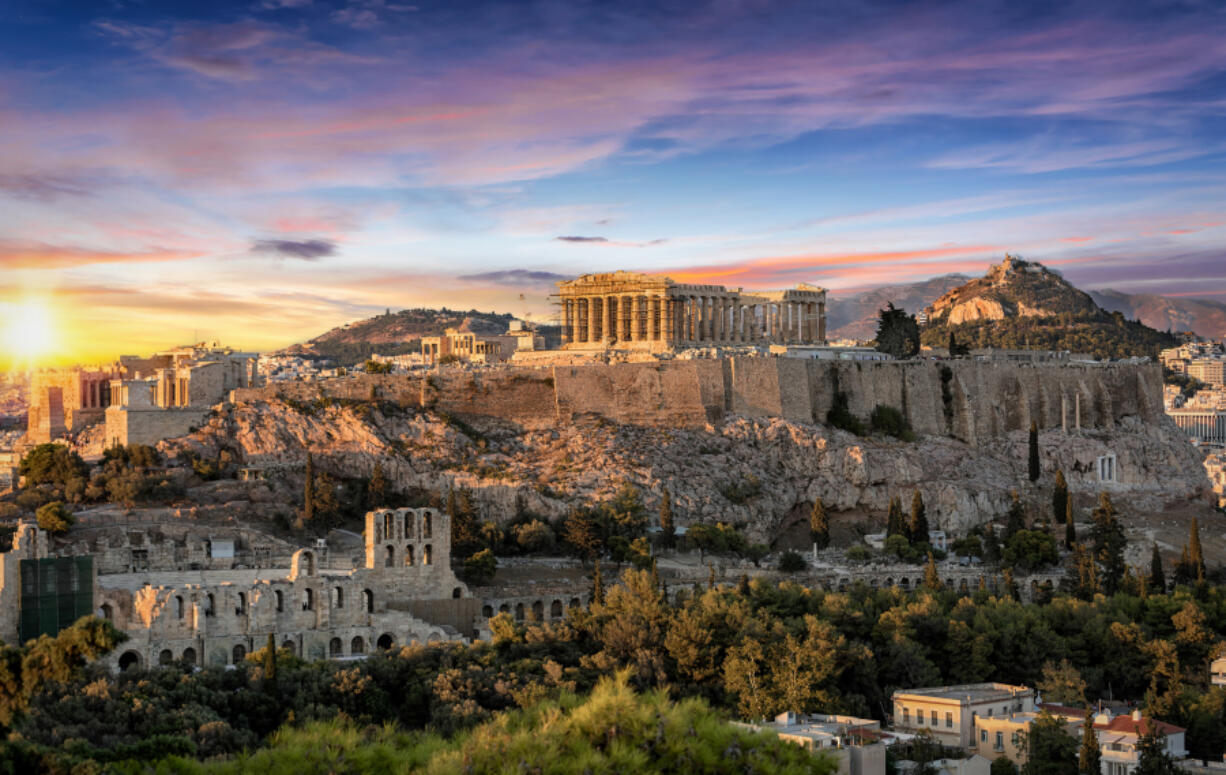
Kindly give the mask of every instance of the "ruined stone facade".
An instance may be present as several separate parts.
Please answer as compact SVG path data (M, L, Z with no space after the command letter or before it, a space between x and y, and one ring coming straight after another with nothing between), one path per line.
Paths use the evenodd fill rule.
M88 426L102 421L111 400L110 384L113 379L122 377L126 370L119 363L96 368L79 368L45 369L34 373L31 378L27 430L27 440L31 443L46 443L78 432Z
M574 280L559 282L563 347L567 349L642 349L655 351L688 346L759 344L820 344L825 342L825 289L801 283L794 289L771 291L729 290L719 285L679 284L665 276L620 272L582 275Z
M121 573L99 572L93 581L95 611L128 634L130 639L107 659L118 669L183 660L200 666L234 664L267 644L268 638L308 659L360 656L383 647L460 639L482 625L477 620L481 605L450 569L450 525L446 515L434 509L404 509L370 511L366 516L365 563L358 567L336 567L343 563L327 562L325 547L300 549L293 553L289 567L180 570L177 564L147 553ZM20 611L19 560L49 556L47 538L35 526L23 524L15 537L13 551L0 555L4 584L0 589L0 640L17 642ZM429 621L414 613L434 614Z

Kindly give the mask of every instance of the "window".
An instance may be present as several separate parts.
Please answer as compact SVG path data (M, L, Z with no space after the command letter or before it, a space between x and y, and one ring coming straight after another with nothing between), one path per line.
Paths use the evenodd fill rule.
M387 545L386 550L385 567L394 567L395 563L394 552L394 547L391 545Z
M903 724L908 726L910 723L910 710L904 706L901 710L902 714Z
M411 545L406 545L405 550L405 556L404 563L405 567L414 565L414 547Z
M934 727L938 725L938 715L936 710L930 710L930 726Z
M428 544L423 548L422 565L432 565L432 546Z
M312 589L308 588L304 590L303 601L303 610L314 610L314 594Z
M946 728L953 728L953 716L952 712L945 712L945 724Z
M422 522L422 537L427 539L432 537L432 531L431 516L429 512L424 514Z
M207 605L205 613L206 617L210 617L214 616L215 610L215 596L211 593L207 595Z
M1014 732L1011 737L1011 743L1014 747L1018 746L1019 742L1019 738L1018 733Z
M283 612L284 608L284 596L282 591L278 590L275 593L275 608L276 612Z
M335 588L335 605L338 609L344 607L344 593L342 587L339 586Z
M1003 750L1003 732L999 731L995 733L995 750Z
M181 596L176 596L176 617L180 620L184 618L185 613L185 609L184 600Z
M980 729L980 742L986 743L988 737L986 729Z
M374 600L373 593L368 588L363 593L366 611L369 613L374 613Z
M239 591L238 596L238 603L235 612L236 615L243 615L246 613L247 603L247 597L245 593Z

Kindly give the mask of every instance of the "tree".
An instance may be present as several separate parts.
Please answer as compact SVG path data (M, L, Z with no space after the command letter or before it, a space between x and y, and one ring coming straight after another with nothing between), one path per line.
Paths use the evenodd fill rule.
M1018 532L1026 529L1025 511L1019 497L1018 492L1014 491L1009 509L1006 516L1006 524L1003 536L1006 543Z
M1053 524L1065 523L1069 493L1067 483L1062 471L1059 469L1055 472L1052 495L1052 520ZM1065 548L1070 548L1072 543L1068 543Z
M1094 727L1094 715L1092 710L1087 710L1083 723L1081 744L1079 749L1077 770L1080 775L1101 775L1101 751Z
M1070 551L1077 542L1077 538L1073 507L1071 497L1065 500L1064 524L1065 522L1065 548Z
M389 488L389 484L381 464L377 462L373 469L367 488L368 502L368 506L372 508L383 507L387 505L387 499Z
M914 316L888 302L885 309L880 310L876 340L876 350L890 354L896 358L911 358L918 354L920 349L920 334L918 324Z
M304 502L302 517L304 522L309 523L313 520L315 511L314 497L315 483L315 475L314 471L313 456L308 450L305 469Z
M900 499L895 495L890 498L888 506L887 517L887 537L896 535L900 535L906 537L908 532L904 521Z
M1166 589L1166 584L1161 555L1156 543L1152 546L1149 585L1152 590L1159 593L1164 593Z
M659 524L661 531L661 542L667 548L671 549L675 545L676 537L676 531L672 511L670 494L668 490L664 490L661 500L659 515Z
M1075 666L1065 657L1059 664L1049 661L1042 666L1042 676L1037 685L1045 701L1063 705L1076 706L1084 705L1086 701L1085 693L1087 684Z
M922 496L918 489L913 493L909 526L909 536L912 543L927 543L929 539L929 525L926 515L926 511Z
M965 356L969 354L969 346L957 342L955 335L954 330L950 327L947 347L950 358L957 358Z
M1018 775L1018 770L1015 764L1007 757L1001 755L992 760L990 767L990 775Z
M1044 710L1030 725L1026 735L1026 761L1022 769L1022 775L1076 775L1078 760L1078 745L1076 739L1066 733L1064 724Z
M594 563L593 578L593 589L591 597L591 604L599 606L603 604L604 600L603 581L600 562L598 558Z
M1153 727L1150 733L1141 735L1137 742L1138 764L1132 775L1178 775L1181 771L1167 750L1165 733Z
M1047 533L1040 530L1021 530L1008 539L1002 554L1004 564L1028 572L1057 564L1059 560L1058 550L1054 539Z
M794 551L787 551L781 556L778 567L780 571L787 573L795 573L805 570L809 565L800 554Z
M64 504L58 501L52 501L39 507L36 512L36 520L40 529L53 534L61 534L68 531L75 521L73 514L65 508Z
M814 501L809 518L809 535L815 550L826 549L830 544L829 524L822 498L818 497Z
M274 633L268 633L267 644L263 656L263 679L266 685L270 690L275 686L277 669L277 660L275 638Z
M1189 558L1192 570L1195 574L1195 579L1198 584L1204 583L1206 569L1199 534L1198 519L1194 517L1191 521L1189 532Z
M1118 590L1126 569L1124 555L1126 547L1126 536L1111 502L1109 494L1105 491L1100 494L1099 505L1094 510L1092 515L1094 525L1092 530L1094 557L1101 570L1101 581L1103 589L1108 595L1113 594Z
M63 444L53 443L46 443L35 446L19 463L19 475L25 478L27 485L52 484L63 486L70 480L87 478L90 469L78 454Z
M939 576L933 553L930 550L927 554L927 563L925 567L924 583L925 587L931 590L936 591L943 589L943 584Z
M1032 421L1029 432L1028 447L1028 477L1031 482L1035 482L1040 478L1041 472L1041 467L1039 451L1037 422Z
M983 548L982 559L986 562L994 563L1000 561L1000 547L998 538L993 524L990 523L985 526L982 544Z
M483 586L489 583L494 577L497 570L497 560L491 549L487 548L474 553L464 560L463 569L465 580L477 586Z

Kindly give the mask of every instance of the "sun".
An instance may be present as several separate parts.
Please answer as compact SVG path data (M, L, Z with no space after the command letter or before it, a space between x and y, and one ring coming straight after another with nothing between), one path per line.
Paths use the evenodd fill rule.
M14 363L32 364L53 354L57 344L56 322L48 302L30 299L19 302L0 305L0 322L5 360Z

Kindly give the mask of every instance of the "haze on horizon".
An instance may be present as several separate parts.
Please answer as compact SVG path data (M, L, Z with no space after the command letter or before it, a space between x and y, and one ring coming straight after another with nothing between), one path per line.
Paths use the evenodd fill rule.
M0 323L26 309L46 307L58 333L42 361L106 358L206 337L251 350L287 345L349 320L411 306L471 307L547 317L553 282L582 272L631 269L741 287L779 287L806 280L839 291L960 272L977 275L1008 250L1058 269L1080 287L1226 299L1226 8L1215 2L1092 3L846 2L818 11L810 4L756 0L697 3L544 1L522 3L271 0L210 4L189 14L168 3L9 0L0 17Z

